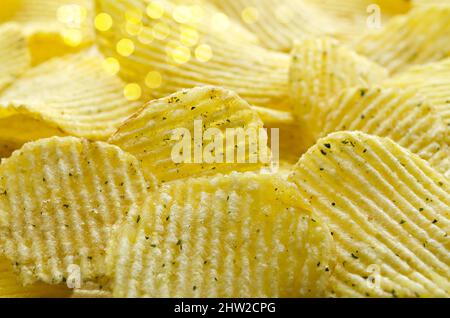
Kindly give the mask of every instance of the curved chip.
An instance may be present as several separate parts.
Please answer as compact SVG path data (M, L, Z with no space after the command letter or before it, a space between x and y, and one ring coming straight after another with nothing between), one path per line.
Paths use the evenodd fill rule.
M325 118L324 124L320 136L325 136L333 132L345 130L360 131L370 134L389 138L428 161L435 169L444 174L450 171L450 151L448 143L448 130L435 108L417 95L414 91L389 88L372 88L358 87L344 90L338 98L332 105L328 114Z
M333 243L327 227L302 208L298 199L298 193L291 183L270 175L236 174L226 176L181 180L168 183L152 194L136 216L123 224L108 252L108 264L111 270L114 297L299 297L304 296L317 297L322 296L328 284L330 274L333 268Z
M412 67L405 71L400 73L382 84L389 87L397 87L410 89L415 91L426 98L428 102L434 106L441 116L446 125L450 127L450 57L441 61Z
M385 21L395 14L406 12L411 5L405 0L342 0L338 1L332 0L235 0L231 1L215 0L207 0L213 3L225 13L257 35L261 44L270 49L280 51L290 51L295 41L321 36L332 36L344 40L349 40L362 32L367 26L368 13L373 13L371 9L376 4L380 15L380 20Z
M14 272L13 267L7 259L3 257L0 257L0 298L63 298L71 295L72 291L63 285L49 285L42 283L37 283L30 286L23 286Z
M408 14L396 17L391 20L380 30L372 30L363 35L355 40L354 45L357 52L370 58L394 73L404 70L408 66L430 62L437 61L446 57L450 56L450 43L448 39L450 35L450 25L448 22L450 18L450 6L426 6L413 9Z
M148 188L154 188L154 183L147 185L140 170L139 164L134 157L123 152L119 148L100 142L91 143L85 140L71 137L54 137L27 144L0 164L0 250L14 265L24 283L29 284L39 280L51 284L58 284L71 277L82 282L100 279L105 273L104 254L113 226L121 220L133 206L141 203Z
M347 87L373 84L384 80L387 76L387 71L381 67L356 53L349 48L335 40L327 38L304 40L293 50L290 77L290 92L295 114L305 129L305 134L309 133L312 137L311 144L313 144L319 132L325 115L333 98L342 90Z
M13 22L19 24L28 39L33 65L38 64L52 57L76 51L92 42L94 38L93 23L93 18L90 16L93 10L91 0L2 0L2 11L0 14L0 23L5 22Z
M281 125L288 125L295 124L295 119L293 115L290 111L285 111L268 108L257 106L251 106L256 111L266 127Z
M290 179L298 185L304 202L328 224L336 244L337 258L336 268L333 272L333 286L329 294L340 297L431 297L441 296L450 297L450 240L448 233L450 226L450 185L447 179L432 169L428 163L387 138L382 138L358 132L338 132L323 138L300 159Z
M141 103L137 101L130 101L125 98L123 91L125 85L118 77L110 75L102 66L103 59L94 53L85 52L54 59L29 70L0 96L0 136L21 144L28 141L58 135L73 135L98 140L106 139L130 116L140 108Z
M256 45L253 41L249 41L248 31L236 24L219 11L206 6L190 5L183 6L188 13L187 17L177 10L178 6L168 0L161 3L163 15L157 15L158 19L150 18L146 13L147 0L97 0L97 12L109 14L114 22L108 31L99 31L97 42L105 56L116 58L121 64L120 74L126 81L140 84L141 88L145 94L154 98L161 98L182 89L203 85L221 86L236 92L251 104L267 107L284 109L288 109L287 92L289 61L288 55L270 51ZM138 31L130 33L126 26L131 23L138 24ZM124 13L129 12L128 16Z
M242 99L233 92L218 87L200 87L188 90L184 90L162 99L153 101L149 103L130 119L110 138L109 142L136 156L141 162L145 172L155 175L162 182L193 176L248 170L256 170L269 163L270 152L267 146L267 134L257 113ZM266 137L264 145L260 142L259 137Z
M22 34L18 26L11 24L0 26L0 92L8 85L13 82L16 78L28 68L30 64L30 57L25 37Z

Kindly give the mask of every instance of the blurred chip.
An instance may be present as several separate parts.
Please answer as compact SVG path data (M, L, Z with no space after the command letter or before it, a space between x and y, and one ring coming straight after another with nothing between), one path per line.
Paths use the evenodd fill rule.
M235 0L231 1L215 0L206 0L214 3L228 15L258 36L261 44L270 49L281 51L289 51L295 41L327 35L344 40L349 40L367 28L368 13L378 13L381 21L386 21L394 15L406 12L411 5L406 0L342 0L338 1L334 0ZM373 12L374 5L378 11Z
M427 102L433 105L442 117L448 128L450 125L450 57L441 61L412 67L388 80L383 85L391 87L398 87L411 89L415 91L426 98Z
M330 291L330 295L341 297L430 297L437 296L450 297L450 240L448 233L450 222L450 185L445 177L438 173L425 161L387 138L382 138L358 132L338 132L323 138L300 159L290 179L297 184L305 203L327 223L336 243L337 259L336 267L333 273L333 287Z
M248 170L256 170L269 163L270 151L267 147L267 138L262 146L259 138L268 135L263 129L263 124L258 115L247 103L233 92L218 87L200 87L188 90L184 90L162 99L153 101L149 103L130 119L110 138L109 142L136 156L142 164L145 172L156 176L162 182L193 176Z
M168 183L152 194L137 216L129 220L122 226L108 252L108 264L111 268L113 280L113 293L115 297L281 297L322 296L328 285L329 275L333 268L333 243L327 227L318 219L302 209L296 188L292 184L270 175L236 174L226 176L181 180Z
M132 207L141 203L148 188L152 189L155 184L145 182L136 159L113 146L100 142L92 143L85 140L71 137L55 137L26 144L22 149L15 152L0 165L0 250L14 265L23 283L30 284L38 280L52 284L75 280L73 284L100 280L105 273L104 254L113 226L121 220L129 212Z
M98 140L106 139L121 125L123 121L139 109L141 102L127 100L123 94L124 84L118 77L110 75L102 66L102 58L93 53L83 52L79 54L53 59L29 70L0 96L0 137L22 144L28 141L58 135L73 135Z
M8 85L13 82L16 78L28 68L30 63L30 58L25 38L21 32L17 25L10 24L6 25L0 26L0 92Z
M289 55L267 50L256 45L247 31L218 10L208 6L180 6L186 10L180 12L180 7L169 1L162 2L162 12L157 19L151 18L154 14L150 6L150 17L147 13L148 1L140 0L97 0L97 11L111 15L114 24L108 31L98 31L97 43L104 54L116 58L121 64L120 75L128 82L139 83L146 96L150 99L163 97L185 88L206 85L220 86L235 91L251 104L288 110L287 90L289 63ZM131 35L123 25L137 23L139 31L137 36ZM130 12L131 18L123 13Z
M398 72L403 70L410 65L421 64L440 60L450 55L450 41L448 41L450 33L450 6L425 6L411 10L408 14L396 17L391 20L380 30L372 30L363 35L355 40L354 47L359 53L367 56L393 72Z
M2 0L2 11L0 14L0 23L5 22L14 22L20 25L28 40L32 57L32 63L35 65L52 57L76 51L88 44L93 42L94 34L92 20L93 7L90 0Z
M368 88L360 87L345 90L332 105L328 114L325 118L323 129L320 135L325 136L333 132L345 130L360 131L382 137L389 137L400 145L410 150L426 160L439 171L444 174L450 171L450 150L448 144L448 129L436 109L425 100L416 95L415 91L389 88Z
M305 135L309 133L312 137L311 144L313 144L319 132L324 118L328 111L333 98L344 88L360 85L367 85L383 81L387 76L387 71L364 57L357 54L349 48L332 39L324 38L303 41L292 52L292 62L290 76L290 90L295 114L299 119Z
M0 298L57 298L68 297L72 291L63 285L58 286L39 283L24 287L19 280L17 275L13 272L13 267L7 259L3 257L0 257Z

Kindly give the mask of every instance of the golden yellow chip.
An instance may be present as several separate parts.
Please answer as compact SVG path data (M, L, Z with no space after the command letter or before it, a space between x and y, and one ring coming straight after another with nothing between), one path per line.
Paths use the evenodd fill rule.
M8 85L13 82L16 78L28 68L30 64L30 58L25 38L17 25L9 24L8 25L0 26L0 92Z
M51 284L57 284L69 279L77 280L81 283L99 279L105 274L104 254L113 226L127 214L133 206L140 204L144 199L147 188L153 188L155 184L144 181L138 161L132 156L123 152L119 148L100 142L92 143L86 140L69 137L55 137L26 144L0 165L0 250L14 265L24 283L29 284L39 280Z
M394 15L405 12L409 9L410 5L407 1L401 0L342 0L338 1L334 0L235 0L231 1L215 0L207 0L212 2L226 14L258 36L261 44L270 49L281 51L290 51L294 42L307 38L318 37L326 35L331 36L344 40L349 40L368 27L368 22L373 20L374 28L377 27L376 23L384 22ZM373 14L373 18L368 16Z
M372 30L363 35L355 40L354 45L355 49L361 54L365 55L388 69L392 72L398 72L403 70L410 65L421 64L436 61L444 58L450 56L450 42L448 39L450 32L450 6L426 6L413 9L408 14L396 17L391 20L380 30Z
M54 59L29 70L0 96L0 136L20 144L28 141L51 136L71 134L76 136L99 140L107 139L122 123L126 119L140 108L141 102L127 100L123 93L125 85L118 77L109 74L102 66L102 58L93 53L85 52Z
M251 106L256 111L266 127L276 126L281 125L288 125L295 124L296 120L293 115L290 111L284 111L268 108L257 106Z
M387 138L382 138L358 132L338 132L323 138L300 159L290 179L297 184L304 202L328 224L336 244L337 258L336 268L333 272L333 285L329 295L341 297L426 297L439 296L450 297L450 239L447 234L450 224L450 185L447 179L436 171L425 161Z
M383 85L390 87L396 87L412 89L426 98L429 103L433 105L442 117L444 122L448 127L450 124L450 57L441 61L412 67L405 71L386 81Z
M13 22L19 24L28 40L32 57L32 62L35 66L51 57L68 53L73 52L93 42L94 36L92 11L93 13L93 7L90 0L2 0L2 11L0 14L0 23L5 22Z
M325 118L321 134L321 138L333 132L345 130L360 131L382 137L389 137L400 145L410 150L424 159L429 161L432 166L445 175L450 169L450 151L448 143L448 129L434 107L418 96L414 91L395 88L371 88L359 87L344 90L337 100L333 103L328 114Z
M72 291L63 285L49 285L42 283L37 283L30 286L23 286L19 280L18 276L13 272L13 267L7 259L3 257L0 257L0 298L61 298L71 296Z
M290 74L290 92L295 114L299 120L305 135L311 135L310 144L313 144L319 132L323 121L332 100L341 90L348 87L373 84L384 80L387 76L387 71L364 57L359 55L347 47L332 39L326 38L306 40L301 42L292 53L292 62Z
M182 89L203 85L221 86L236 92L250 103L256 105L275 108L288 108L287 91L289 64L289 56L262 48L249 41L248 32L219 11L205 6L181 6L189 13L184 14L174 3L166 1L161 4L161 10L155 10L147 1L141 0L134 1L128 0L97 0L97 13L107 13L114 22L110 29L98 32L97 42L101 50L106 56L116 58L120 63L120 74L126 81L139 84L147 97L160 98L166 96ZM138 25L138 34L127 31L127 24Z
M137 215L125 222L116 235L114 242L108 251L108 264L111 270L114 297L279 297L322 296L327 287L334 262L333 242L326 225L302 208L295 185L271 175L242 174L236 173L228 176L180 180L165 184L152 194Z
M267 143L267 134L257 113L242 99L233 92L221 88L205 86L188 90L184 90L159 100L155 100L149 103L130 119L110 138L109 142L136 156L142 164L145 172L156 176L162 182L193 176L248 170L256 170L270 163L270 150Z

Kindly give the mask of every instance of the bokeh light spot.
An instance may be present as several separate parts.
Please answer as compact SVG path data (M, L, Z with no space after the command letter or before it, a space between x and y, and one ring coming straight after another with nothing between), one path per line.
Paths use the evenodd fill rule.
M191 47L197 44L199 40L199 34L197 30L193 28L189 27L181 27L180 35L180 39L181 43L189 47Z
M101 13L97 15L95 19L95 26L97 30L102 31L102 32L107 31L112 27L113 23L112 17L109 14L105 13Z
M64 42L67 45L72 47L76 47L80 45L83 39L83 35L81 31L77 29L64 29L62 33Z
M160 73L156 71L152 71L147 74L145 81L146 86L153 89L158 88L161 86L162 82L162 77Z
M112 57L110 57L104 59L102 65L104 69L108 74L112 75L116 75L120 70L120 64L118 60Z
M227 30L230 26L231 24L229 19L228 16L222 13L217 13L212 16L212 21L211 19L212 24L212 28L216 31L223 31Z
M247 7L242 11L241 16L243 21L248 24L252 24L256 22L257 21L259 17L259 13L257 9L254 7Z
M123 92L126 99L132 101L138 100L142 95L142 91L141 86L135 83L130 83L126 85Z
M149 3L146 9L146 13L150 18L155 19L160 19L164 14L164 8L161 3L160 3L156 1L153 1Z
M125 57L127 57L134 53L135 47L134 43L132 40L128 39L122 39L117 43L116 48L117 52L121 55Z
M173 17L176 22L184 24L189 23L192 19L192 14L191 10L188 6L180 5L175 8L173 12Z
M191 56L191 52L190 49L185 46L181 45L180 45L176 47L171 51L171 56L174 62L178 64L182 64L186 63L190 60Z
M203 45L199 45L195 50L195 56L198 61L203 62L207 62L212 59L213 54L212 50L210 46L205 44L201 44Z

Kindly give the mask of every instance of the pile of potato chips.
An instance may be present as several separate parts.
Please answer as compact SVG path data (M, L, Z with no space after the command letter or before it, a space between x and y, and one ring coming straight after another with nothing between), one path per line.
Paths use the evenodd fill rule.
M1 297L450 297L450 2L443 0L1 0L0 8L0 286ZM254 150L243 159L268 157L268 162L231 160L215 161L202 160L174 161L176 142L172 137L177 131L194 143L188 154L206 145L195 141L197 129L211 131L224 142L230 129L262 131L271 131L256 143L273 147L267 155L248 138L225 146L222 153L209 151L217 159L241 146ZM278 144L268 141L279 136Z

